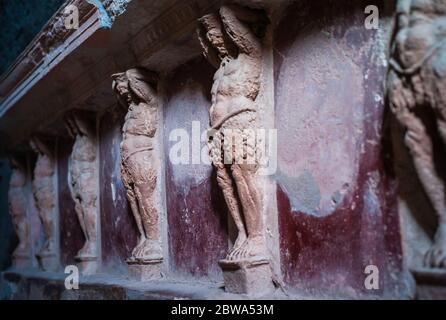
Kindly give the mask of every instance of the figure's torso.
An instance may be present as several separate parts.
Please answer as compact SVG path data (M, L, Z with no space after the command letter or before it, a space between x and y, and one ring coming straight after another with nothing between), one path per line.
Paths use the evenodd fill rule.
M89 181L93 181L96 167L96 154L94 141L90 138L86 136L77 136L76 141L73 147L73 151L71 155L71 165L70 169L72 186L75 188L74 192L88 191L87 186L93 183Z
M10 188L9 186L8 196L11 213L13 215L26 215L26 201L24 192L23 188L26 183L26 178L24 174L18 170L13 170L10 182Z
M157 122L157 112L156 108L147 104L141 103L138 104L132 103L129 107L128 111L125 118L125 122L123 127L123 131L124 139L128 136L134 135L138 136L139 135L150 137L154 137L156 132Z
M213 87L211 92L212 96L212 105L210 111L211 121L215 122L238 109L245 107L251 107L259 92L260 88L261 64L261 60L249 56L245 54L241 54L235 59L225 58L222 62L214 77Z
M46 155L39 155L36 164L34 171L34 174L36 178L42 178L52 176L54 172L54 164L50 157Z
M42 207L46 205L51 206L53 201L53 192L54 190L53 185L54 163L51 158L45 155L39 155L34 171L33 188L34 193L39 207Z

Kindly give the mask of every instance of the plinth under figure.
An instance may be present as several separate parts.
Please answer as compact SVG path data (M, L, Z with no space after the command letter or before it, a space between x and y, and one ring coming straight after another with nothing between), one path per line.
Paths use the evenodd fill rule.
M425 266L436 268L446 268L446 209L445 186L435 167L434 156L433 140L419 114L428 111L434 114L439 134L444 146L446 146L446 1L426 0L399 0L397 7L397 31L393 42L388 79L388 93L390 106L398 121L406 130L404 141L410 152L421 183L434 208L439 223L433 245L425 256Z
M25 190L26 184L26 171L23 166L18 160L13 158L10 162L11 163L12 171L8 194L9 209L11 216L13 225L19 241L17 246L12 255L13 268L25 268L31 266L31 252L29 228L27 216L27 202Z
M121 177L127 192L127 197L139 231L137 246L133 249L131 257L127 260L131 275L142 280L160 277L163 257L159 232L159 213L157 208L159 204L156 193L157 177L157 166L155 136L158 124L158 113L159 103L156 90L157 80L156 75L142 68L135 68L123 73L113 75L113 89L117 94L120 103L126 110L125 122L122 129L123 139L121 146Z
M210 114L212 132L209 143L211 159L217 170L217 179L230 213L237 228L237 237L226 258L220 262L224 274L226 291L255 294L273 291L270 260L265 241L263 226L263 208L261 192L257 184L257 172L259 168L259 156L255 138L245 135L250 130L255 130L258 126L258 107L256 100L260 90L262 67L262 47L260 36L268 20L265 12L234 5L221 7L219 14L206 15L199 20L198 36L205 56L211 64L217 68L212 89L212 103ZM231 141L224 141L227 133L231 133ZM241 145L234 142L241 141Z
M99 218L98 207L98 174L96 150L96 132L90 120L79 112L74 112L66 117L66 125L70 133L75 139L70 159L70 164L69 169L70 175L70 189L72 197L75 203L75 210L82 230L85 238L85 242L82 248L80 249L75 258L79 265L83 274L92 274L98 271L99 265L99 255L98 222Z
M37 137L33 137L30 142L30 146L37 153L37 160L34 171L33 184L33 192L40 219L42 223L45 237L43 245L37 256L40 266L44 271L55 271L59 268L58 241L56 224L57 220L56 204L55 177L54 178L55 171L54 150L51 149L51 144Z

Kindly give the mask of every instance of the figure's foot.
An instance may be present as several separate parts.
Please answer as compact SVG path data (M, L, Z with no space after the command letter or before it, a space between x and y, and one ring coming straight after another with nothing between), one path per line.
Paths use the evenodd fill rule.
M80 258L93 258L97 257L97 254L96 243L92 241L86 241L86 242L81 250L78 252L77 257Z
M446 224L441 224L438 229L435 239L435 243L427 253L426 252L424 263L426 267L433 268L441 268L446 269Z
M137 245L136 246L133 250L132 252L132 256L131 256L130 260L136 260L136 257L141 255L141 251L143 247L144 243L146 239L147 238L141 237L140 238Z
M245 232L239 232L239 234L234 244L234 245L229 252L227 256L228 261L229 260L233 260L233 257L236 251L237 253L246 241L247 239L247 237Z
M266 250L266 246L263 237L257 235L256 237L249 238L242 244L240 248L234 250L228 258L228 260L235 261L253 261L258 260L267 259L268 256Z
M20 257L24 257L30 254L28 248L24 245L20 245L14 250L13 255L13 256L18 258Z
M159 260L163 258L162 254L162 250L160 245L158 241L154 240L146 239L143 243L138 253L135 257L136 260L143 261Z
M47 240L43 246L39 253L39 256L43 257L48 256L54 255L55 253L55 246L53 242Z

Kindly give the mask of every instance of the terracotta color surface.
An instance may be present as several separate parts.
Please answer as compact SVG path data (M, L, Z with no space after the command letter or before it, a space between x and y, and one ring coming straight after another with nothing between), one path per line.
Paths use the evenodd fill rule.
M446 141L446 69L445 65L446 55L446 38L444 33L437 31L445 28L446 3L437 1L405 0L399 0L397 12L396 33L392 48L392 54L388 79L388 89L390 106L398 121L406 130L404 141L410 152L420 180L438 217L439 222L433 246L426 252L424 266L435 268L446 268L446 207L445 186L435 162L433 131L437 131L441 141L443 152ZM422 116L426 111L432 113L436 121L434 125L425 122ZM441 167L445 168L442 162Z

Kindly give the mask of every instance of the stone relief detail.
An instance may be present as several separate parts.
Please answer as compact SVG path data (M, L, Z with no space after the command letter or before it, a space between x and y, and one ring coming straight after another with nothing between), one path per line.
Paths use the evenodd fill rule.
M113 89L117 94L119 102L127 112L122 130L123 138L121 145L121 177L127 191L127 197L139 231L138 245L134 248L128 263L160 262L163 258L160 242L158 204L156 195L157 173L157 166L155 142L155 137L158 125L158 114L159 102L156 91L157 79L156 75L142 68L135 68L123 73L113 75Z
M268 20L264 11L251 9L235 5L229 5L221 8L218 14L210 14L203 17L199 20L198 36L203 49L204 56L217 70L215 74L211 93L212 97L212 105L210 109L211 126L213 133L210 138L209 145L211 159L217 171L217 180L222 191L230 213L237 227L238 235L226 258L227 261L255 261L268 259L263 231L262 202L261 192L257 184L256 175L259 166L258 161L251 163L236 161L241 155L230 146L225 146L223 142L225 129L230 129L234 135L242 136L246 153L253 154L257 152L256 142L244 137L243 130L258 128L258 107L256 100L260 90L262 67L262 47L259 30L266 25ZM224 162L228 155L233 159L231 163Z
M406 129L404 141L410 152L418 175L439 219L439 223L433 246L426 254L424 263L427 267L440 268L446 268L446 210L445 185L435 168L434 161L433 138L429 133L419 114L425 111L433 111L441 140L446 146L446 35L445 31L446 25L446 2L431 0L399 0L397 6L396 34L393 40L388 78L388 96L391 109L399 123Z
M22 267L27 266L30 262L31 247L29 233L29 226L27 216L27 211L26 182L26 171L24 165L18 160L12 157L11 161L12 173L8 191L9 209L11 215L14 228L19 240L19 243L12 255L14 267Z
M37 161L34 169L33 186L33 192L37 208L44 232L45 239L41 250L37 255L41 266L44 270L53 271L58 267L58 253L56 221L56 193L54 181L55 181L55 163L54 152L50 143L39 137L33 137L30 141L30 146L37 155Z
M96 150L97 144L95 127L92 122L86 114L79 111L74 111L66 116L66 126L70 134L75 140L70 158L69 173L71 195L75 203L75 210L85 238L85 243L76 256L76 260L80 262L82 268L84 273L93 273L97 271L99 260L99 234L98 225L99 221L98 198L98 179L97 156Z

